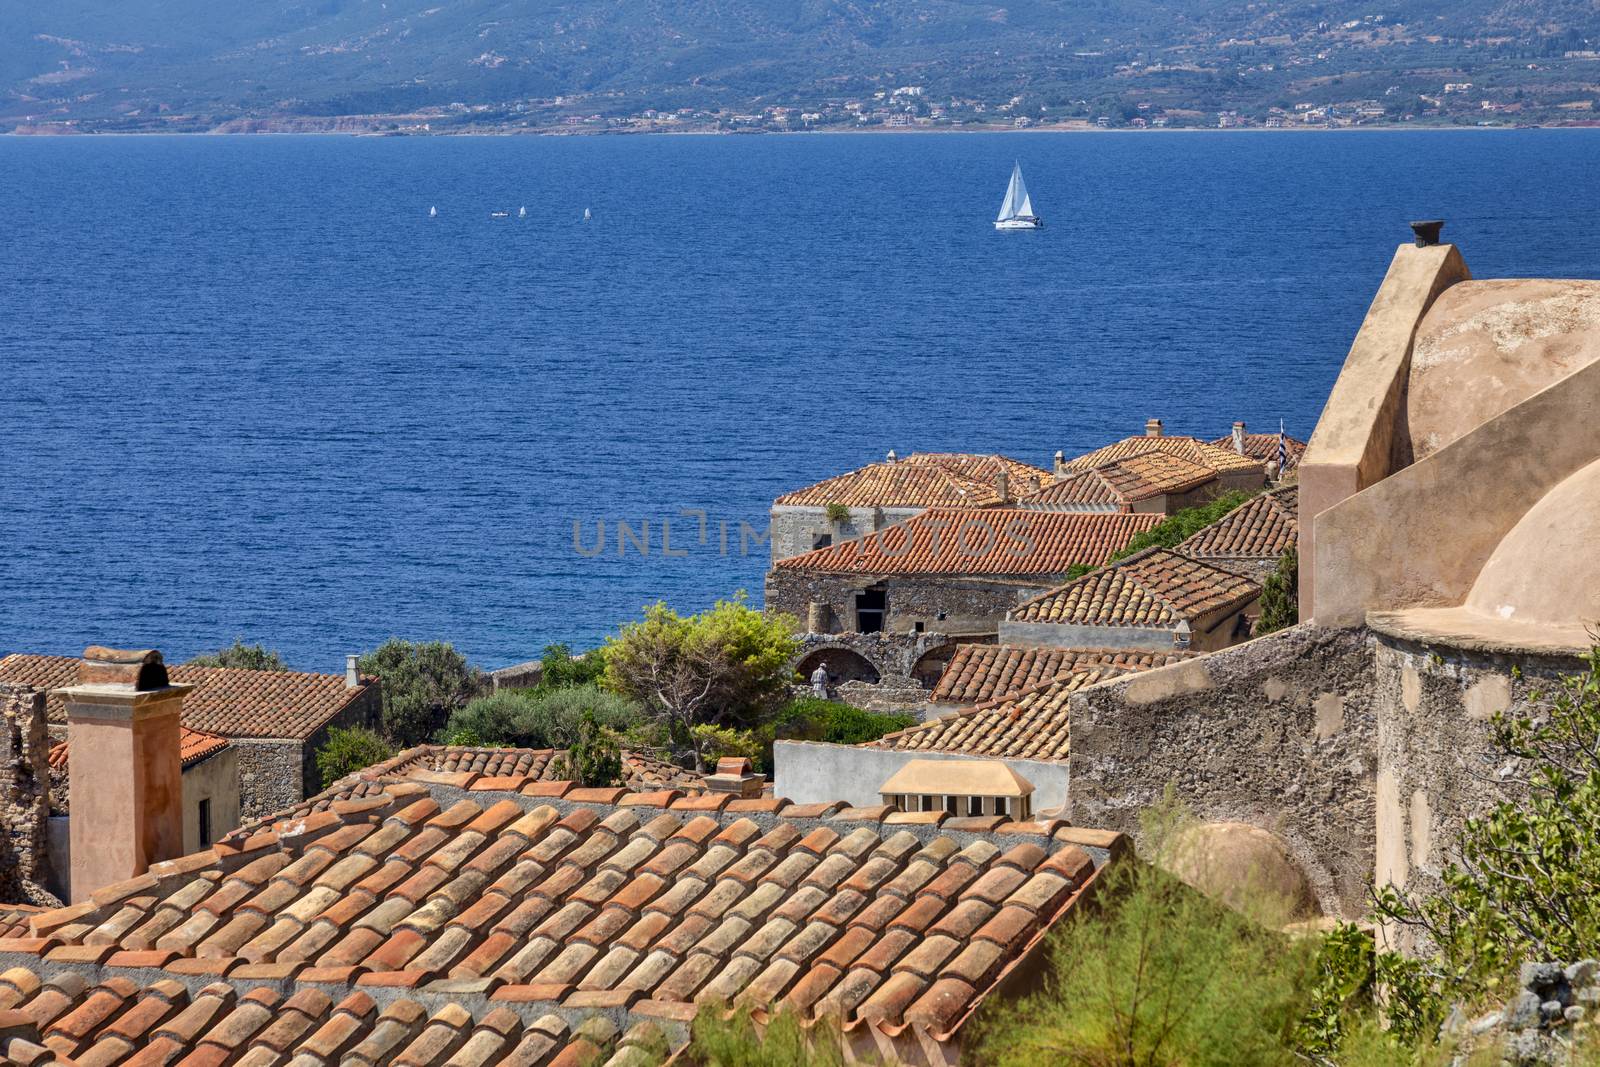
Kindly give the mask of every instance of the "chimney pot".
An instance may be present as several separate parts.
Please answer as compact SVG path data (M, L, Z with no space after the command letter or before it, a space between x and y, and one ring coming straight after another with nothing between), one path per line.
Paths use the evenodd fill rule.
M352 689L359 688L361 683L358 666L358 656L354 654L348 654L345 658L346 662L345 669L345 683L347 688Z
M1424 247L1438 245L1444 220L1421 220L1413 221L1409 224L1415 236L1415 243L1417 247Z
M1008 473L1002 465L997 474L995 480L995 487L997 495L1002 503L1011 502Z
M1245 444L1246 424L1243 420L1238 420L1233 423L1232 435L1234 448L1237 453L1241 455L1245 454Z
M1162 421L1158 418L1152 418L1147 420L1145 427L1145 435L1152 437L1160 437L1163 433L1163 426Z

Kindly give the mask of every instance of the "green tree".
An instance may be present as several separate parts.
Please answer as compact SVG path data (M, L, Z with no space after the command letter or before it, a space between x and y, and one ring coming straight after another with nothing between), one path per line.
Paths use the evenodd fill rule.
M1255 630L1257 636L1273 633L1298 623L1298 559L1296 549L1292 546L1285 550L1272 574L1268 576L1263 584L1260 605L1261 610Z
M412 642L392 637L377 649L360 657L359 668L363 674L375 675L382 681L383 731L390 741L403 747L426 743L454 710L465 706L482 687L483 677L451 644L443 642Z
M1167 517L1151 529L1133 537L1125 548L1111 555L1108 562L1119 560L1148 547L1172 548L1189 537L1222 518L1252 498L1255 494L1242 491L1229 491L1204 504L1180 510Z
M315 759L322 783L327 784L390 758L395 752L381 735L369 729L332 727L329 731L327 739L317 750Z
M199 655L190 660L187 665L193 666L272 671L285 671L289 669L277 652L266 648L260 644L245 644L242 637L237 637L232 644L215 652Z
M792 618L768 618L748 605L743 592L730 601L719 601L712 609L693 616L680 616L662 603L647 608L643 620L626 625L605 646L607 688L636 700L666 731L673 742L691 752L696 772L704 772L711 741L701 726L751 730L770 722L784 703L795 675L790 664L798 651Z
M446 743L468 745L500 745L529 748L566 748L576 739L583 714L593 714L601 725L624 735L639 728L645 722L637 704L625 697L590 684L551 690L501 691L472 700L466 707L452 714L443 732Z
M544 648L541 660L541 680L536 689L543 691L598 684L603 676L605 668L605 659L602 649L592 649L574 658L568 645L557 643L548 645Z
M584 711L581 717L577 735L565 753L557 758L554 771L557 778L577 782L586 787L610 787L623 785L620 739L616 732L602 725L592 711Z

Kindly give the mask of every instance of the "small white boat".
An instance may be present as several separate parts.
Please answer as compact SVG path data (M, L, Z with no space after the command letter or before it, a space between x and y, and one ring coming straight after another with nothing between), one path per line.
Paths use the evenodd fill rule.
M519 207L518 218L527 218L526 206L521 206L523 207Z
M1017 230L1042 228L1042 220L1035 214L1020 169L1019 161L1014 167L1005 197L994 225L997 230Z
M498 219L503 218L509 218L511 214L507 211L492 211L489 217Z
M586 207L584 210L583 217L584 221L589 221L592 217L590 209Z
M437 210L436 206L430 206L429 215L430 218L437 217Z

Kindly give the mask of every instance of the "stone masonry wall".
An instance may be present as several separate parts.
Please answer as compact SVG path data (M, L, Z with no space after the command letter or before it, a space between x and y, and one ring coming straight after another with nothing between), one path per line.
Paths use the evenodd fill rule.
M1376 878L1425 895L1440 888L1439 871L1453 856L1453 846L1466 820L1519 793L1519 767L1496 747L1491 720L1495 713L1527 714L1531 693L1541 689L1549 693L1558 677L1584 669L1580 660L1510 654L1487 654L1380 634L1375 635L1375 700L1381 711L1377 737L1376 816Z
M39 873L47 864L45 831L48 814L48 760L49 738L47 728L45 694L25 687L0 685L0 790L0 903L54 903L38 888Z
M1307 623L1224 651L1084 689L1071 697L1070 817L1074 823L1139 834L1139 812L1161 799L1168 782L1201 821L1245 822L1280 836L1305 872L1324 912L1353 918L1362 914L1373 871L1375 750L1377 735L1371 646L1363 631L1328 630Z
M920 578L825 574L774 569L767 576L764 602L767 613L786 613L799 620L803 627L829 633L855 631L855 594L881 581L886 589L886 630L899 633L912 632L920 621L926 631L956 635L994 634L1006 612L1024 600L1060 583L1046 576L1035 580L989 580L940 577ZM827 619L815 627L809 607L814 601L827 604Z
M300 799L314 795L324 788L316 762L316 753L326 742L331 728L362 728L376 731L380 729L382 713L381 685L374 683L368 685L362 694L353 700L306 741L302 750L302 781L305 791Z
M248 822L294 805L310 794L305 791L305 743L294 739L271 739L235 738L229 742L238 752L239 797L239 813L241 822Z

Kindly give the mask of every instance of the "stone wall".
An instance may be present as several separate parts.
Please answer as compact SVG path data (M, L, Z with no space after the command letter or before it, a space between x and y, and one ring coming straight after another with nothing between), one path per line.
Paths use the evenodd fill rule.
M379 731L382 723L381 685L374 682L367 685L362 692L326 723L304 743L302 750L301 780L305 791L295 801L314 795L325 787L316 765L316 753L327 741L331 728L361 728Z
M828 633L857 631L855 595L865 589L882 584L886 591L885 631L900 633L914 632L919 622L925 631L965 636L995 634L1006 613L1022 601L1064 581L1066 575L1040 577L1036 579L986 579L939 576L914 577L832 574L776 569L768 573L765 589L766 612L791 614L810 630ZM826 606L821 613L812 610L813 603Z
M1168 782L1199 819L1208 822L1247 822L1283 839L1310 882L1323 912L1352 918L1362 914L1374 867L1374 787L1377 733L1372 650L1366 634L1301 625L1230 649L1090 687L1071 696L1070 817L1074 823L1138 833L1140 812L1160 800Z
M38 887L47 864L45 830L48 813L48 739L45 693L25 687L0 685L0 790L0 903L54 904Z
M1513 799L1520 790L1518 769L1495 745L1491 720L1496 713L1527 714L1530 694L1539 689L1549 693L1558 677L1584 669L1582 660L1501 652L1495 654L1433 644L1393 634L1376 633L1374 701L1380 713L1376 745L1376 878L1425 895L1440 888L1439 871L1453 856L1455 843L1466 820L1485 813L1501 800Z
M234 738L229 744L237 750L240 818L243 823L263 817L298 803L316 791L306 791L305 769L306 747L305 742L289 739Z
M818 540L826 536L830 545L865 536L904 521L922 512L922 508L851 508L847 519L839 522L829 521L825 508L786 505L772 507L770 515L771 552L773 561L801 554L820 546Z

